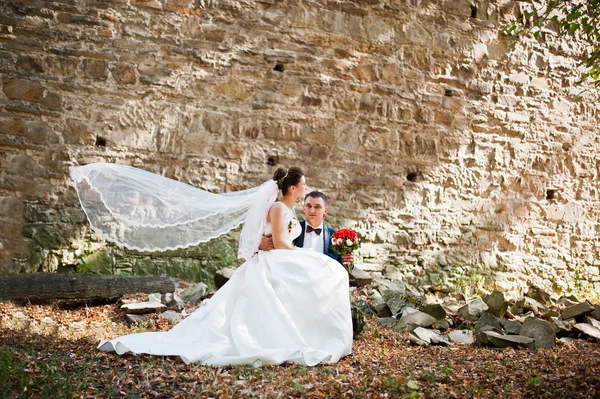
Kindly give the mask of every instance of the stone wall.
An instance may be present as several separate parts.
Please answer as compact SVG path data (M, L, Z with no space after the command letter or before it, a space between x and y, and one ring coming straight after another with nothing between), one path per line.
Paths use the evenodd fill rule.
M91 259L110 273L121 267L132 273L179 273L193 266L197 278L207 267L217 267L235 242L235 235L210 245L173 254L134 254L97 242L89 231L68 178L68 166L103 161L133 165L216 192L244 189L268 179L276 165L305 167L309 187L324 190L331 198L330 222L334 225L356 228L366 238L358 260L363 268L416 284L459 288L475 284L517 293L532 282L558 292L582 292L600 289L597 230L600 210L598 143L599 107L593 95L574 86L576 61L582 43L557 40L550 25L539 41L524 40L512 51L498 29L517 14L522 4L513 1L415 0L102 0L17 0L0 2L0 232L1 272L52 270Z

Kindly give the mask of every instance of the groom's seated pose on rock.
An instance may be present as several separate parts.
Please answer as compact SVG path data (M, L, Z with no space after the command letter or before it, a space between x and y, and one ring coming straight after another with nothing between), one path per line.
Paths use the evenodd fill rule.
M353 263L354 259L353 254L341 256L329 250L331 244L331 235L336 231L323 222L328 211L328 200L326 195L318 191L312 191L306 195L303 208L306 220L301 222L302 232L293 242L295 246L320 252L336 260L341 264L344 262ZM259 247L260 250L269 250L273 249L273 244L270 235L263 237Z

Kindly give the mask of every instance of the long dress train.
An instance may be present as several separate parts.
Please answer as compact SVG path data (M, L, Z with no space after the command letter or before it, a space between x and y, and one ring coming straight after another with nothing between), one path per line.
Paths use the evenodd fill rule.
M244 364L260 365L279 364L287 361L312 366L321 363L332 363L351 353L352 341L352 326L347 272L341 265L329 257L314 251L302 249L260 251L236 270L232 278L198 309L168 332L153 332L128 335L99 343L99 349L107 351L143 353L155 355L178 355L187 363L194 362L213 366ZM293 211L286 208L284 220L286 240L291 244L292 240L300 234L301 229ZM271 232L271 226L267 224L265 233Z

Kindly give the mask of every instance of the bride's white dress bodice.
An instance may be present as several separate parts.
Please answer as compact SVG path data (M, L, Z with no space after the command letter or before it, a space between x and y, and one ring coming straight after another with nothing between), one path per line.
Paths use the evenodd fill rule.
M288 206L283 205L284 213L283 222L282 220L283 228L283 239L287 244L292 245L293 240L297 238L302 232L302 228L297 218L294 210L287 207ZM269 221L267 223L264 234L272 234L272 225Z

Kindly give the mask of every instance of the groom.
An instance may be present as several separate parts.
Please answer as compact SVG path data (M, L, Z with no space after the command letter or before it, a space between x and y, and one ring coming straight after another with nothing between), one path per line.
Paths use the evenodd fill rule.
M303 208L306 220L301 222L302 232L293 242L295 246L320 252L336 260L341 264L344 262L350 263L354 263L354 256L351 254L341 256L329 250L331 243L331 235L336 231L323 222L328 211L328 200L326 195L318 191L312 191L306 195ZM259 249L264 250L268 250L273 249L272 239L267 234L262 240Z

